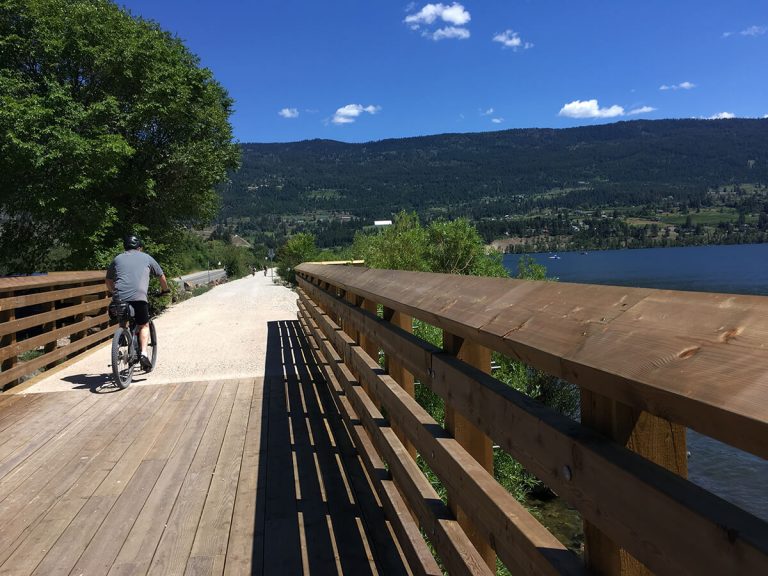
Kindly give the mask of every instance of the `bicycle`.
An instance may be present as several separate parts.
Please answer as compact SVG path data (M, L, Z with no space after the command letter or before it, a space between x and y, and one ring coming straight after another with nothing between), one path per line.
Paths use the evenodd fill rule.
M112 302L109 307L110 317L118 319L118 326L113 337L111 354L113 378L115 383L119 388L124 389L131 385L134 368L138 365L140 366L140 354L139 337L133 309L127 302ZM156 366L158 350L156 329L153 320L154 312L150 307L148 350L151 368L144 373L150 373ZM158 292L155 296L161 295L165 292Z

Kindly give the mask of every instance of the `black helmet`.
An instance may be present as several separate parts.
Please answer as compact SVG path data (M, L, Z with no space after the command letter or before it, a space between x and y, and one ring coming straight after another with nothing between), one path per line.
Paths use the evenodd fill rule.
M135 235L131 234L124 237L123 241L123 245L125 250L134 250L142 247L143 244L140 238Z

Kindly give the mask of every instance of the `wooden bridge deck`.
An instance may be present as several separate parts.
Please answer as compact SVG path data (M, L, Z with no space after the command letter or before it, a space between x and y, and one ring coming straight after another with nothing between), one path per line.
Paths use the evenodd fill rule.
M0 396L0 574L336 574L397 574L407 572L374 493L296 322L269 323L265 378L136 386L124 391L95 385L68 392Z

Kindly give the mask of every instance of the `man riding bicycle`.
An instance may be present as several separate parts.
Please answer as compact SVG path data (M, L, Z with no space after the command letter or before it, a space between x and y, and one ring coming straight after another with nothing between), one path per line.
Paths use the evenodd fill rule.
M115 257L107 270L106 279L107 292L111 295L115 301L128 302L133 308L139 336L141 366L146 372L152 369L152 363L147 354L149 331L148 325L150 318L148 300L148 290L150 274L158 276L163 293L169 292L168 284L162 269L155 259L143 252L143 243L136 235L128 235L123 239L124 252Z

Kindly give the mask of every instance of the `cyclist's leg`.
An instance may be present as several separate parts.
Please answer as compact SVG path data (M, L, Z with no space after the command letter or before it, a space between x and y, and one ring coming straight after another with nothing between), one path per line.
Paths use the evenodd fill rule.
M147 302L135 301L131 303L134 309L136 325L139 342L139 350L142 355L146 355L149 336L149 329L148 325L149 321L149 307Z

